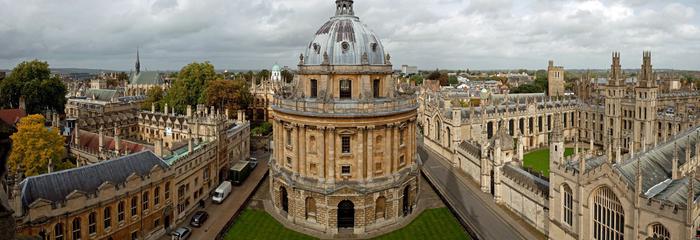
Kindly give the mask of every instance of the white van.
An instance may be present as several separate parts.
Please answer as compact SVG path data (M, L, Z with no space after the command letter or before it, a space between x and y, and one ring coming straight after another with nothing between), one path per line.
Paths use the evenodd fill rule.
M231 191L232 185L230 181L225 181L219 185L214 192L213 196L212 197L212 201L219 204L221 203L227 198Z

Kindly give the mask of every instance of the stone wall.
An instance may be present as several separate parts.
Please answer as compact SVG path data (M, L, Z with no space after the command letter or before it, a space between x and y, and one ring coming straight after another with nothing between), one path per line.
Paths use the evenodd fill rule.
M501 193L502 204L520 216L526 222L544 234L548 235L549 221L548 217L549 211L549 206L548 191L543 191L545 186L537 182L537 177L519 169L519 167L511 165L507 165L504 169L501 185Z

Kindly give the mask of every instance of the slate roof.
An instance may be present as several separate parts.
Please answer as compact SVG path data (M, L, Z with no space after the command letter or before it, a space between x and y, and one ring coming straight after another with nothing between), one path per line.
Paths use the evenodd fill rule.
M164 82L162 78L162 76L159 72L149 71L140 71L138 74L134 72L132 72L130 77L129 79L129 83L135 85L156 85L163 84Z
M115 185L124 184L129 176L133 174L143 177L150 173L151 169L157 165L164 169L168 169L168 165L164 162L152 152L147 151L124 156L116 159L103 161L99 163L52 173L29 177L21 182L21 195L22 207L26 208L38 199L45 199L54 202L64 201L66 197L74 191L78 191L89 194L94 194L103 183L109 182Z
M89 99L93 99L103 101L112 101L117 95L117 90L111 89L87 89L85 92L85 96Z

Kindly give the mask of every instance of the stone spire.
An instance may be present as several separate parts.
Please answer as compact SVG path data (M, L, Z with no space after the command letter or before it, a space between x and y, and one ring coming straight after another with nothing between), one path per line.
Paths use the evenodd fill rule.
M651 52L647 51L643 51L643 63L640 70L638 82L639 82L639 87L649 88L650 87L654 87L655 85L655 80L653 76L651 61Z
M623 80L624 81L620 63L620 53L618 52L613 52L612 55L612 62L610 75L609 84L612 86L618 86L622 85Z
M355 2L352 0L336 0L337 9L336 10L336 16L354 16L353 3Z
M137 75L138 74L140 73L140 63L139 50L137 47L137 57L135 65L135 69Z

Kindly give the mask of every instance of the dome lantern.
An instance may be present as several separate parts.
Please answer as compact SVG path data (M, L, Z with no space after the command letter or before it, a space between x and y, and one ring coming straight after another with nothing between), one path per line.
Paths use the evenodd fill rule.
M350 16L354 16L353 4L353 0L336 0L337 9L336 10L336 16L343 16L341 15Z

